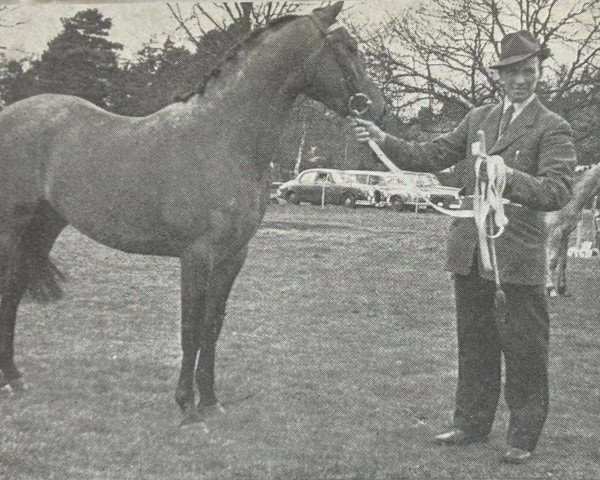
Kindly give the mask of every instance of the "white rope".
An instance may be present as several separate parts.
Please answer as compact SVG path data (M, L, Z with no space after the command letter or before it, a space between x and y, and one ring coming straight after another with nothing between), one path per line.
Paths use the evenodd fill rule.
M485 270L490 271L494 270L497 276L497 268L495 256L495 251L490 251L490 238L494 250L493 240L503 234L508 221L504 211L504 203L508 203L503 197L503 193L506 186L506 167L502 158L498 156L488 156L485 151L485 139L482 131L478 132L479 141L472 145L472 153L477 156L475 164L475 172L476 178L473 202L473 210L452 210L440 207L429 200L427 194L414 187L414 191L417 196L422 197L427 205L446 215L457 218L473 218L477 227L482 266ZM404 173L387 156L374 140L369 139L368 144L379 159L387 166L390 171L397 173ZM485 161L488 180L483 182L480 175L481 165ZM487 221L491 218L491 228Z
M473 218L473 211L467 210L452 210L441 207L435 204L429 200L428 195L420 190L415 185L412 189L414 194L423 199L425 204L446 215L459 218ZM375 141L369 138L368 144L376 155L388 168L392 172L400 174L404 173L401 169L394 164Z
M485 151L485 138L480 130L479 134L479 141L472 145L472 153L477 156L474 167L476 177L473 204L473 217L477 228L482 266L486 271L493 271L497 274L498 269L496 264L494 239L498 238L503 233L508 221L504 211L503 193L506 185L506 167L502 158L498 156L488 156ZM483 182L480 175L481 166L485 161L487 180Z

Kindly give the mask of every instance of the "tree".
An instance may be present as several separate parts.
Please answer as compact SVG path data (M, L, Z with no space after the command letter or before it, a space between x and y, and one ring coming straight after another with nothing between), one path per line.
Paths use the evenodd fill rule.
M11 91L11 88L18 88L22 89L24 85L15 83L15 79L23 72L22 64L26 61L17 61L9 59L5 54L6 46L0 44L0 104L5 105L13 102L6 102L6 96L7 92ZM13 15L19 8L18 6L0 5L0 29L9 29L26 23L14 19Z
M0 78L0 98L3 105L9 105L17 101L28 97L36 93L35 76L32 70L26 70L25 67L29 61L25 59L23 60L15 60L7 61Z
M204 70L203 66L199 65L196 56L184 47L177 46L168 37L161 47L151 42L147 43L139 52L136 59L124 65L119 83L121 92L118 103L112 108L115 112L127 115L142 116L156 111L173 102L176 97L184 92L192 89L202 75L197 69Z
M25 22L12 19L12 15L20 8L18 6L10 5L0 5L0 29L9 29L24 24ZM6 65L6 61L3 56L1 61L0 66ZM0 45L0 50L4 50L7 48L3 45Z
M116 101L113 97L116 82L119 76L119 69L117 52L123 48L121 44L109 41L105 38L112 25L112 20L104 17L97 9L88 9L77 13L73 18L61 18L64 30L50 41L47 49L42 55L41 60L34 64L38 92L70 94L84 98L102 107L107 108Z
M178 29L184 32L187 39L198 48L205 48L206 44L202 42L214 31L226 34L220 37L221 41L212 46L218 54L222 53L227 46L235 43L239 40L240 36L248 33L254 29L262 27L271 21L282 16L294 13L299 9L300 4L291 2L268 2L256 4L252 2L218 3L213 4L220 12L210 12L205 3L193 3L188 12L184 13L179 4L167 4L173 17L178 24Z
M183 31L187 39L193 47L192 51L176 45L169 39L160 47L149 41L139 53L136 59L126 64L120 82L121 94L119 103L113 108L116 112L131 115L145 115L155 111L174 101L178 97L185 97L198 90L205 77L223 61L226 54L244 40L253 29L262 27L269 21L295 9L294 5L286 3L252 5L251 3L227 3L215 4L212 10L205 4L192 4L190 13L184 13L181 6L168 4L169 10L177 24L177 29ZM222 13L218 18L215 13Z
M566 62L557 56L545 65L545 93L552 100L563 98L568 93L589 88L592 73L597 72L600 49L600 4L595 0L440 0L431 0L418 9L390 19L383 25L366 35L357 33L362 39L371 66L377 71L380 82L406 105L422 100L457 104L465 110L497 98L499 91L498 79L487 69L499 52L501 38L510 31L528 28L540 41L543 48L570 49L574 54Z
M544 63L543 80L540 84L541 97L549 106L575 125L576 139L579 143L596 132L599 126L596 106L600 103L598 92L600 70L600 3L596 0L431 0L419 8L390 18L380 26L367 32L354 27L355 34L361 38L371 71L388 96L393 99L390 109L398 115L412 117L423 104L430 105L437 114L443 106L446 112L452 112L457 122L470 108L499 99L501 93L498 77L488 68L498 56L501 38L507 33L522 29L530 30L539 40L543 48L552 50L556 54Z

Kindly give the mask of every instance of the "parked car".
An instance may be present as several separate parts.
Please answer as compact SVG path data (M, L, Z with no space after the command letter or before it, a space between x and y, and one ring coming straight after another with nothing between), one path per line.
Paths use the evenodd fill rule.
M426 194L429 200L434 204L445 208L454 209L460 208L461 200L459 193L460 189L453 187L443 186L435 175L430 173L404 172L401 175L405 176L409 182L413 182L417 189L422 193Z
M442 186L434 174L403 171L398 173L394 172L368 171L353 170L355 171L346 171L347 174L353 175L356 181L370 185L375 185L381 190L382 200L392 207L401 210L408 208L423 209L428 209L427 200L445 208L460 208L460 202L459 189L451 187Z
M403 210L408 208L423 209L427 208L425 198L418 193L414 183L402 175L399 175L392 172L350 170L345 172L353 176L357 182L369 185L376 185L381 191L381 202L398 210Z
M381 201L381 190L372 185L357 183L352 176L341 170L320 168L306 170L300 173L297 178L284 183L277 189L277 195L291 203L309 202L315 204L321 204L323 200L325 204L333 204L344 205L351 208L357 205L375 205Z

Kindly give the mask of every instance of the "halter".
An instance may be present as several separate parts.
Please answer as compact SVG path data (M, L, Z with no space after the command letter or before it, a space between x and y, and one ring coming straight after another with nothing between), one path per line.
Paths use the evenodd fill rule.
M350 68L340 60L338 55L334 55L334 58L339 69L343 72L346 89L350 95L348 103L348 109L351 113L356 114L355 112L359 111L361 115L365 113L370 109L372 102L370 98L365 94L361 92L357 84L356 74L354 69ZM325 28L319 19L314 14L306 15L313 23L321 34L324 40L321 50L326 45L336 50L336 47L329 42L329 37L337 28L333 29L332 26ZM366 103L362 110L356 110L353 108L353 104L359 101ZM314 54L308 57L304 63L305 64Z

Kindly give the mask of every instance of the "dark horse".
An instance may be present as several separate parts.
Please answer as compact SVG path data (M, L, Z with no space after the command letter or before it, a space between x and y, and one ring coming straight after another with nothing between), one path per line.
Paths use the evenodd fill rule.
M23 294L29 288L57 294L57 279L48 255L58 235L69 224L99 243L127 252L178 257L181 263L181 319L182 364L175 397L189 423L220 407L214 392L215 347L223 322L227 297L247 254L247 245L260 224L269 198L269 161L282 124L300 92L347 116L349 99L360 90L372 97L374 115L383 112L383 98L366 76L356 43L344 28L330 29L343 5L339 3L312 11L311 15L282 17L260 32L252 34L194 94L147 117L135 118L113 115L81 99L62 95L39 95L11 105L0 113L0 251L1 265L0 344L1 384L5 390L23 389L25 385L14 361L14 336L17 310ZM194 404L194 371L200 398L198 406Z

